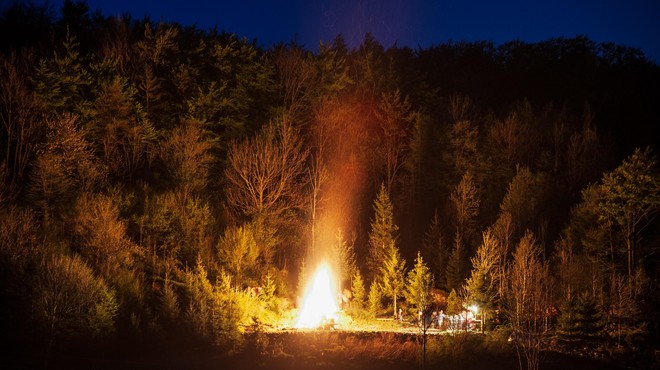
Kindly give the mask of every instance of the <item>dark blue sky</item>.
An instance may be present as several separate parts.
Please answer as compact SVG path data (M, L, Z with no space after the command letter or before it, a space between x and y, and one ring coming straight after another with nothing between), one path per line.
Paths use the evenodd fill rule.
M340 32L351 47L359 45L366 32L370 32L387 48L395 43L412 47L425 47L450 40L459 41L493 40L497 44L516 39L533 42L555 37L585 35L596 41L610 41L628 46L641 48L652 60L660 61L660 0L564 0L548 1L526 0L435 0L294 0L290 1L244 0L227 1L217 0L189 0L185 1L163 0L88 0L91 10L100 9L106 15L118 15L127 11L137 18L148 15L154 20L175 21L185 25L196 24L199 28L206 29L217 25L219 29L257 40L259 44L267 46L277 42L294 40L312 50L317 50L319 40L330 41ZM49 0L56 10L60 8L62 0Z

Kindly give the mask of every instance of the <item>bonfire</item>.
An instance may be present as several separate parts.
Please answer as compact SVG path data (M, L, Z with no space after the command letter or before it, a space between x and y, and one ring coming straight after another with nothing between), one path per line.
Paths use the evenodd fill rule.
M321 264L316 271L311 282L308 285L305 291L303 303L295 326L297 328L333 328L337 320L339 311L336 297L332 282L332 272L326 264Z

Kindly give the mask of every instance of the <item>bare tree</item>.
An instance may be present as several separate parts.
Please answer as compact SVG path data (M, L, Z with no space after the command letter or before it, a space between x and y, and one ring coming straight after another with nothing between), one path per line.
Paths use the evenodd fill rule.
M308 152L303 146L295 129L285 120L278 124L270 123L258 136L230 144L225 172L228 183L226 190L228 204L235 210L250 218L262 221L269 217L273 221L284 215L287 211L299 209L303 206L304 199L301 194L304 183L304 171Z
M532 233L527 231L517 246L509 272L510 281L508 295L508 313L513 330L512 338L515 343L518 356L520 369L524 369L522 362L523 356L526 362L526 369L531 370L538 369L540 364L540 353L542 346L543 319L545 314L547 294L547 266L540 260L541 250Z

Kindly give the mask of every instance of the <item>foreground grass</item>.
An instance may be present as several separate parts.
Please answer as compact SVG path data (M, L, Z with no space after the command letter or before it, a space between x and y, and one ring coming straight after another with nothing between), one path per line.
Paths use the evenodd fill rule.
M110 351L104 354L74 353L53 359L49 369L260 369L338 369L342 370L363 369L389 370L422 368L422 349L420 337L414 334L376 331L355 331L327 330L293 331L253 332L245 335L238 349L232 352L208 345L172 342L166 347L148 347L130 352ZM513 348L494 336L471 333L460 333L429 336L426 368L447 370L518 369L518 361ZM563 370L577 368L591 368L617 370L621 369L613 364L554 353L546 353L541 366L542 370Z

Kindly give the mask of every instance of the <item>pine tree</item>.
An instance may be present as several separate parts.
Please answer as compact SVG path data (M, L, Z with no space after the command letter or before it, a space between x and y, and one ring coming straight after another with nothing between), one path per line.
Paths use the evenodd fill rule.
M414 268L408 273L405 294L406 301L418 311L425 312L429 307L431 303L432 275L429 269L424 262L420 252L418 250L418 255L416 259Z
M376 277L384 263L388 249L392 245L396 244L398 226L394 223L393 214L393 206L384 184L381 184L380 190L374 203L373 209L375 213L371 225L371 232L369 236L369 242L370 246L367 264L372 279Z
M436 276L435 285L440 288L444 288L446 285L446 270L450 252L447 245L444 242L437 210L436 210L433 218L425 235L422 243L423 249L423 254L429 262L429 267L434 276Z
M461 300L456 290L452 289L447 299L447 306L446 313L449 315L455 315L460 314L463 310L463 305Z
M343 283L349 281L353 275L356 268L355 254L353 244L346 241L340 228L337 233L335 242L330 249L330 262L331 260L333 270L337 272L337 277L339 280L338 286L342 286Z
M42 59L36 69L36 75L33 80L36 94L46 105L51 110L60 113L80 113L82 106L88 103L85 99L91 84L91 77L89 72L82 63L82 58L78 50L80 46L75 37L67 33L60 52L56 51L52 58Z
M573 296L565 301L561 309L561 314L558 320L556 334L558 343L568 349L588 348L592 348L598 345L604 338L604 322L596 305L593 299L586 295L582 295L579 299Z
M432 275L424 262L420 252L418 250L418 255L413 269L408 273L405 297L408 303L415 307L417 312L421 313L421 320L418 321L417 325L422 334L423 348L423 365L426 361L426 354L427 332L431 325L432 321L426 319L431 309L432 300L431 297L431 291L433 283Z
M477 251L476 255L471 260L473 267L471 274L465 285L468 295L470 301L478 306L482 316L482 331L484 329L486 313L493 309L495 301L497 297L497 280L499 269L499 245L489 229L483 235L483 242Z
M395 317L397 313L397 299L402 296L405 289L405 262L401 257L398 249L395 245L390 244L383 264L381 268L381 278L384 294L393 300L393 313Z
M352 280L351 289L353 298L352 301L352 308L358 310L362 310L364 307L366 295L366 289L365 291L364 281L360 272L359 269L356 269Z
M377 316L381 309L382 292L379 283L374 281L370 287L368 298L368 307L370 316L374 318Z
M461 239L461 235L457 231L454 243L454 247L448 261L446 271L446 285L447 289L456 289L460 287L465 273L464 253Z

